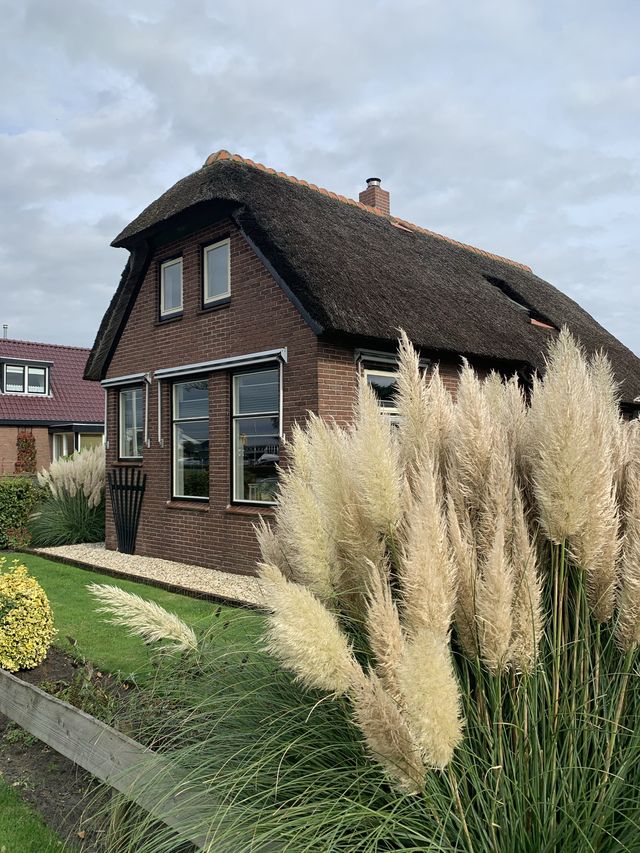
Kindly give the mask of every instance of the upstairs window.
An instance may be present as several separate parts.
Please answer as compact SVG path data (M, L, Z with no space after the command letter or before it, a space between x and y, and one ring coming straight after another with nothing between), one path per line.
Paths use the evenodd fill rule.
M280 372L277 367L248 373L236 374L233 378L233 497L235 501L255 503L273 503L278 480L277 467L280 457Z
M47 394L47 369L42 367L37 367L27 366L27 385L28 393L33 394Z
M173 316L181 313L183 309L182 266L182 258L177 258L161 264L160 271L160 314L161 318Z
M230 240L227 239L203 248L203 302L205 306L214 304L230 297Z
M144 423L143 422L143 390L140 386L120 391L119 398L119 458L124 459L138 459L142 457Z
M12 393L36 395L46 395L48 392L48 386L49 372L47 367L28 365L5 364L4 369L4 391L8 393Z

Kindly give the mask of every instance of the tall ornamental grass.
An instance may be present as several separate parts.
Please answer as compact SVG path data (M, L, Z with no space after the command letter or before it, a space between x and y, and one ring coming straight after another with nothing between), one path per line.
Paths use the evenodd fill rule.
M353 426L343 429L313 416L291 436L288 468L282 472L274 523L258 527L262 558L259 570L270 613L262 651L240 646L220 656L214 636L205 636L185 659L164 661L149 712L137 726L151 744L168 752L187 775L179 790L205 792L207 804L190 815L191 827L208 836L211 850L372 851L636 851L640 849L640 693L637 652L640 635L640 437L635 423L622 421L610 365L601 354L589 358L565 329L550 346L544 378L536 379L528 402L517 382L492 374L482 379L465 364L454 403L437 374L421 375L417 354L402 336L398 390L399 428L389 424L364 380L360 385ZM179 842L168 831L135 812L117 827L122 850L169 851Z
M96 446L53 462L48 470L43 469L38 475L38 481L45 494L41 503L29 524L32 544L38 546L50 546L103 541L105 533L104 520L105 478L105 452L103 446Z

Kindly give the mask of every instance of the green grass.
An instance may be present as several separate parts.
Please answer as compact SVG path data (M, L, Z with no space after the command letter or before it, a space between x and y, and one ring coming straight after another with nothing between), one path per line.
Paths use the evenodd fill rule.
M262 627L262 617L250 611L242 612L243 618L237 619L240 609L187 597L147 585L109 577L68 565L55 562L34 555L5 553L8 563L13 559L20 559L40 583L49 597L58 634L55 643L58 647L91 661L100 669L142 682L149 676L152 670L152 657L158 646L146 646L141 638L129 635L125 628L112 625L96 612L97 602L86 590L87 585L94 583L112 584L150 600L175 613L200 634L215 622L228 623L228 630L221 635L221 644L239 637L257 636ZM69 643L70 636L76 644Z
M14 790L5 783L0 776L0 849L9 853L47 853L64 850L65 846L59 837L45 825L42 819L33 808L23 801Z

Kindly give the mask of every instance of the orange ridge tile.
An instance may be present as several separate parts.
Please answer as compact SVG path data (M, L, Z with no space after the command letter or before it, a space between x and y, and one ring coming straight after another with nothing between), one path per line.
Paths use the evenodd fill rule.
M512 265L528 272L532 272L531 267L522 263L456 240L447 236L383 212L375 208L345 196L338 194L294 176L278 171L237 154L232 154L224 148L208 156L203 166L210 166L219 160L228 160L241 163L281 178L346 204L355 205L365 212L386 218L391 224L406 230L427 235L473 252L482 256Z

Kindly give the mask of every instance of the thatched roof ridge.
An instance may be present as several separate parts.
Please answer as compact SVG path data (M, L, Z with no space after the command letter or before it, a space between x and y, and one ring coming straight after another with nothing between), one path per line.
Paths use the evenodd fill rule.
M137 262L126 272L101 327L86 373L94 379L104 375L111 353L146 266L140 258L147 253L144 247L169 234L189 216L199 215L201 223L226 210L282 282L317 332L393 342L402 326L415 344L431 352L452 353L541 368L549 335L566 324L590 352L602 348L608 352L620 383L624 401L631 402L640 394L640 360L573 301L523 265L452 240L227 152L216 152L201 169L179 181L135 218L112 243L135 251Z

